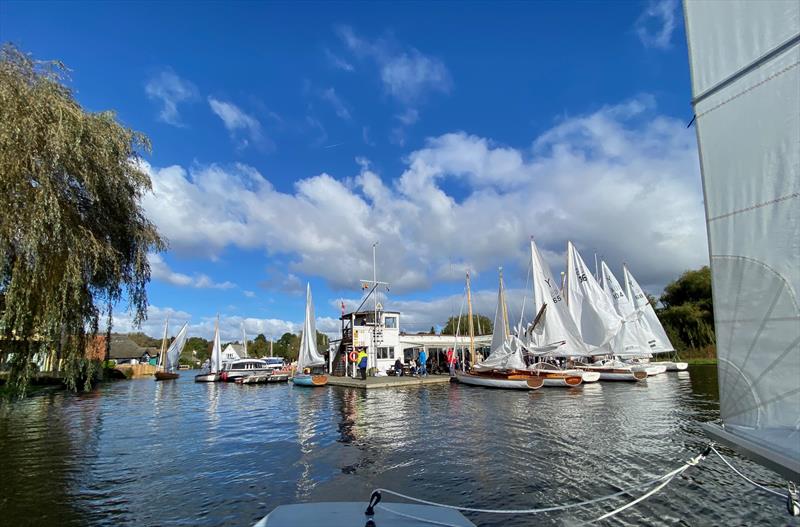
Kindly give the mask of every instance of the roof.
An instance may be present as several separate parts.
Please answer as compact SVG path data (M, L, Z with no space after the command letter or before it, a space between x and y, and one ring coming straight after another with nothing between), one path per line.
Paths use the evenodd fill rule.
M111 340L110 353L110 359L128 359L139 358L146 352L152 357L158 355L159 350L155 348L147 348L138 346L135 342L126 336L120 335L113 335Z

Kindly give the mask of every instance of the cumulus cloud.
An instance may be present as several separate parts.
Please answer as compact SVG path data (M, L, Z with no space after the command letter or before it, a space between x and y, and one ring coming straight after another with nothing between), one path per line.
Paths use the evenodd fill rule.
M437 58L426 55L412 47L404 46L393 40L385 39L369 40L359 37L349 26L339 26L336 31L344 44L356 57L371 59L378 68L381 81L386 92L395 99L406 105L414 104L431 92L449 93L452 87L451 76L444 63Z
M195 274L192 276L173 271L159 254L152 253L148 255L148 260L150 265L152 278L161 281L174 285L184 287L226 289L234 288L237 285L229 281L221 282L215 282L208 276L204 274Z
M212 258L229 245L248 249L261 248L288 259L287 274L323 277L333 288L350 288L371 274L371 244L380 239L378 262L382 277L392 283L392 292L422 290L447 277L446 270L452 262L481 273L501 265L527 267L529 236L533 235L552 263L561 267L567 239L571 239L588 259L595 250L614 266L626 261L642 284L664 284L683 271L706 263L707 254L695 136L681 121L656 113L652 99L644 97L562 120L522 149L458 131L429 139L424 147L407 155L401 175L380 177L363 159L356 175L339 179L324 173L297 181L292 192L278 192L262 174L246 165L149 168L155 191L144 199L144 207L176 250ZM451 192L455 180L460 193Z
M271 146L270 142L263 134L261 123L254 117L246 113L233 103L225 101L219 100L213 97L208 97L208 102L211 109L221 120L233 139L238 140L240 148L244 148L252 144L262 149Z
M172 308L150 305L147 311L148 317L139 328L133 324L131 315L123 311L116 312L113 318L113 332L126 333L141 331L148 335L159 338L163 335L164 324L169 317L169 336L174 336L185 322L189 324L188 335L202 337L209 340L213 338L216 320L215 316L194 318L190 313ZM302 329L302 321L293 321L271 318L262 318L220 315L219 320L220 337L222 341L241 341L243 325L250 340L259 334L263 334L276 340L286 332L298 334ZM340 328L340 323L337 319L329 317L318 317L316 321L317 329L335 338Z
M180 78L172 69L166 69L149 79L145 86L145 92L149 99L160 102L162 106L157 119L173 126L183 126L180 117L178 108L179 104L192 101L198 98L197 88L190 81Z
M351 120L351 115L347 106L339 96L333 87L331 87L320 92L320 97L325 101L329 103L334 110L337 116L342 119L347 121Z
M678 0L651 0L636 21L634 28L644 46L662 49L666 49L670 47L673 32L676 28L676 11L678 7Z

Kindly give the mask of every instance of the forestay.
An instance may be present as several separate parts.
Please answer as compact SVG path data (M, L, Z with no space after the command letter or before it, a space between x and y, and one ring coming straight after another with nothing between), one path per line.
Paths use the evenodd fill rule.
M305 316L297 364L297 371L302 373L304 368L308 368L325 364L325 358L318 353L316 341L317 335L315 324L315 316L311 292L310 283L307 286L307 294Z
M179 367L179 359L186 342L188 329L188 324L184 324L172 343L167 350L166 355L166 371L173 371Z
M669 339L648 298L625 264L623 269L625 284L626 295L633 305L634 309L639 313L644 327L648 332L650 339L652 353L662 353L675 351Z
M541 256L535 243L531 240L532 271L534 294L534 306L538 314L545 305L544 313L527 331L531 345L530 350L537 354L554 357L586 356L590 355L589 350L580 337L580 333L567 307L561 292L559 282L555 280L548 265Z
M791 479L800 480L800 309L797 302L800 289L800 60L800 1L763 0L756 2L713 2L688 0L684 7L689 46L696 131L699 145L713 286L721 410L724 428L716 427L716 434L730 440L742 450Z
M581 338L593 353L608 354L611 340L619 333L623 323L621 318L616 311L609 297L604 291L590 271L572 242L568 242L566 277L564 287L564 295L566 299L569 311L577 326Z
M628 299L620 284L606 263L601 261L601 285L617 313L624 321L616 337L612 340L610 350L613 355L621 357L652 357L648 334L643 327L640 314L636 312L632 303Z

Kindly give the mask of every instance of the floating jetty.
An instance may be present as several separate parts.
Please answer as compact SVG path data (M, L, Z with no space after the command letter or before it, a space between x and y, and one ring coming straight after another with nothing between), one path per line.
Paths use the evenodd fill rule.
M451 382L451 377L448 375L429 375L424 377L414 376L390 376L368 377L365 381L359 378L328 376L328 385L349 387L369 390L375 389L441 384L447 384Z

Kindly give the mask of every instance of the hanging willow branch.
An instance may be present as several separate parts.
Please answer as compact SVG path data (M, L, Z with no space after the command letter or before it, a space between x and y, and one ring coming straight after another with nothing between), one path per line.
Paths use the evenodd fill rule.
M59 62L36 62L11 45L0 48L0 257L0 364L10 364L10 385L23 396L35 369L33 358L36 353L54 353L68 385L75 389L89 382L94 366L84 358L88 339L96 336L103 313L111 320L110 307L125 297L136 325L146 318L146 285L151 275L146 253L165 249L165 243L140 206L142 195L151 189L150 177L139 167L140 152L150 149L146 136L122 126L111 112L91 113L82 109L65 83L66 68Z

